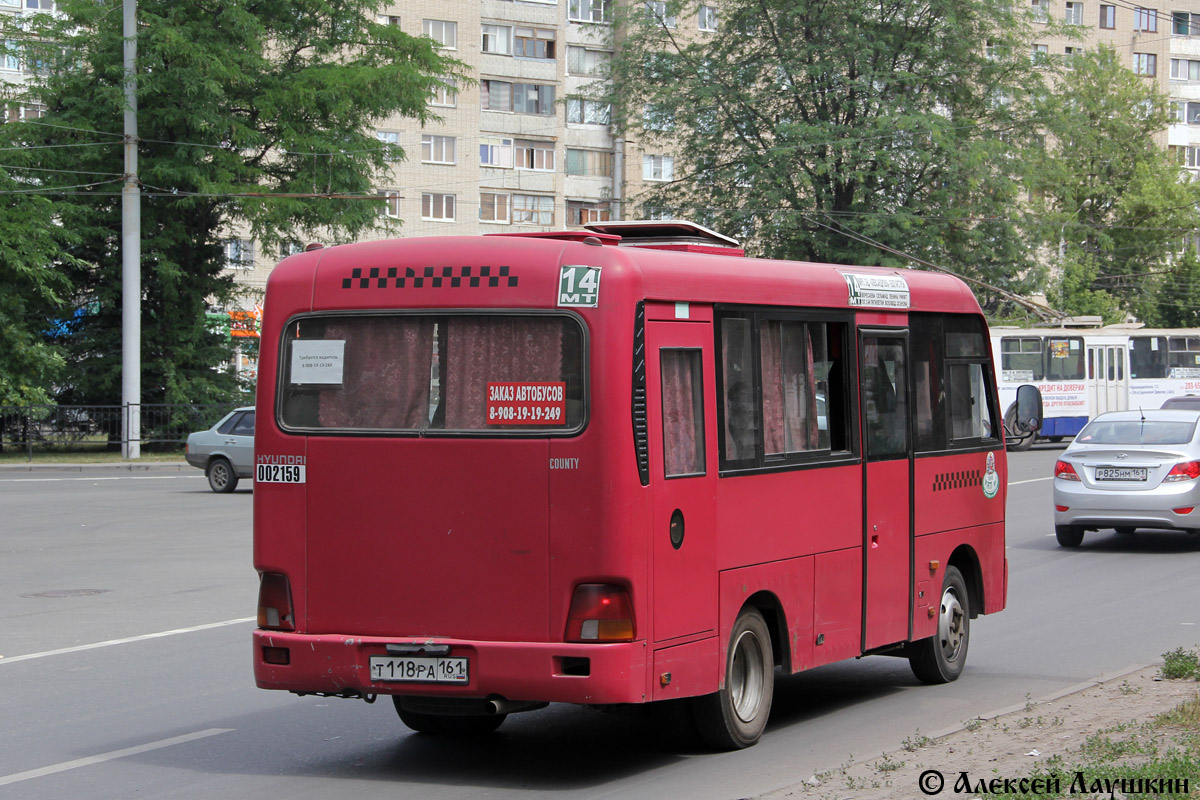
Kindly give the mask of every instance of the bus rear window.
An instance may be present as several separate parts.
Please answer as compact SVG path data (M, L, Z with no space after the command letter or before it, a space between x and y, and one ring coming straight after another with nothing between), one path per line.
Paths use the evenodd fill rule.
M443 314L388 314L316 315L292 320L286 332L282 357L281 419L284 429L370 432L384 434L415 433L537 435L577 433L584 425L585 375L584 332L575 317L565 315Z

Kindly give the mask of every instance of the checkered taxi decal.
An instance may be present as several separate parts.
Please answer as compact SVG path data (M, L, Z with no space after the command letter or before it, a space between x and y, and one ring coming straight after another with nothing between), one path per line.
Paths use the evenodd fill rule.
M424 267L420 274L414 268L404 268L401 276L401 268L395 267L387 268L353 269L350 276L343 279L342 289L399 288L440 288L446 285L452 288L485 286L493 288L501 287L514 288L518 286L518 276L510 274L510 266L450 267Z
M982 485L982 470L961 470L934 475L933 492L975 487Z

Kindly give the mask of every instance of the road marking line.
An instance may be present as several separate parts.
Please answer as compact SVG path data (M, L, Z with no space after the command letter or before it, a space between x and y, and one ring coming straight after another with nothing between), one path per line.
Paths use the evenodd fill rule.
M1008 486L1014 486L1024 484L1049 480L1053 480L1053 476L1047 476L1045 477L1012 482L1009 482Z
M77 652L175 635L194 632L255 621L256 617L242 618L147 634L52 650L9 657L0 656L0 666L20 661Z
M0 786L7 785L91 765L159 749L232 731L236 729L211 728L150 743L74 760L0 777Z
M0 483L11 482L69 482L92 481L90 482L125 480L157 480L192 479L205 477L201 474L189 475L149 476L104 476L69 478L17 478L3 479Z

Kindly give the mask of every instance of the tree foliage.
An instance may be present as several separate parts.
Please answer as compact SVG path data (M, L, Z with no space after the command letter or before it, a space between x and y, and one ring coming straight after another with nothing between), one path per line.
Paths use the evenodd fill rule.
M1199 227L1197 186L1182 179L1179 165L1155 140L1170 122L1168 101L1152 81L1134 74L1113 49L1104 47L1072 59L1072 69L1065 71L1056 88L1038 103L1039 118L1048 135L1046 147L1030 161L1040 238L1058 266L1049 293L1067 314L1102 314L1109 323L1130 314L1150 324L1163 324L1179 315L1170 311L1187 266L1171 266L1184 234Z
M771 256L841 263L911 265L910 254L978 278L1013 286L1034 275L1016 208L1022 189L1023 151L1031 141L1030 102L1041 90L1044 73L1032 65L1025 13L988 0L817 0L732 0L721 4L718 32L687 35L639 5L622 26L624 37L613 65L613 100L620 125L647 153L659 148L676 156L674 180L635 200L701 219L746 241L753 251ZM671 1L668 12L682 20L695 13L694 4Z
M206 308L228 302L235 291L222 246L241 227L272 249L309 238L346 239L378 223L375 179L403 152L376 139L373 128L396 113L422 121L430 117L426 101L435 86L458 69L428 41L375 21L380 0L226 0L217 2L138 1L138 84L137 88L142 242L142 402L188 403L229 400L232 377L216 368L229 358L231 345L206 325ZM23 99L46 106L42 118L5 128L4 137L28 147L31 171L11 170L15 178L41 187L54 201L55 219L73 238L55 268L70 285L62 294L57 341L70 365L58 395L62 402L116 402L120 385L120 195L123 160L122 4L117 0L60 0L58 17L6 18L5 41L37 72Z

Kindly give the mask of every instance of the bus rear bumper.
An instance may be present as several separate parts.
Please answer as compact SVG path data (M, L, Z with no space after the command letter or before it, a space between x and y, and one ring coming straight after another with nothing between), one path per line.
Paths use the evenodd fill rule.
M436 638L393 638L303 634L257 630L253 634L255 680L258 687L302 693L359 695L390 694L455 698L503 698L509 700L587 704L640 703L647 701L647 648L644 642L609 644L582 644L474 641ZM422 645L452 658L467 658L468 678L466 683L410 682L372 679L370 657L388 655L388 645L400 645L411 651Z

